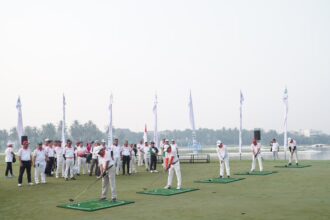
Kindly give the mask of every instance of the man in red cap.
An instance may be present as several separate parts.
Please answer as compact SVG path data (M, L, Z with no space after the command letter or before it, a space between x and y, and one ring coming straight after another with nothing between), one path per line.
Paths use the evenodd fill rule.
M33 185L33 184L31 180L31 165L32 158L31 151L29 147L29 143L27 137L28 136L22 136L22 147L19 149L18 154L19 165L20 165L18 181L18 186L21 187L22 185L23 173L24 175L25 170L27 171L27 175L28 183L29 185Z

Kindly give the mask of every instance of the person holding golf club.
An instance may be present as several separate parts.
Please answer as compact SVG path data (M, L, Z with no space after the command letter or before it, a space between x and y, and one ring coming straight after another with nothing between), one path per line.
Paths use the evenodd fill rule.
M45 175L46 164L48 160L48 157L46 149L44 148L42 142L40 142L35 150L34 149L33 156L33 165L32 165L35 169L35 176L34 174L35 180L35 184L39 184L39 176L41 176L41 183L45 184L46 182L46 173Z
M116 183L116 179L115 181L116 176L115 171L115 166L114 168L115 163L112 152L111 150L106 150L105 148L101 148L98 152L98 154L100 157L100 171L101 173L99 178L102 178L102 189L101 196L100 200L107 200L107 197L109 189L109 185L111 185L111 196L112 202L115 202L117 198Z
M219 140L217 142L217 146L216 151L219 159L220 165L220 178L223 178L224 174L224 165L226 168L226 173L228 178L230 178L230 173L229 158L229 154L228 154L226 146Z
M175 189L181 189L182 182L180 166L180 162L177 153L177 151L174 146L168 145L166 149L164 150L166 151L165 164L166 169L164 170L168 171L168 176L167 185L163 188L166 189L170 189L172 186L172 184L174 172L176 173L177 181L177 188Z
M289 161L288 165L290 166L292 163L293 157L294 157L297 167L298 165L297 149L297 144L295 140L291 138L288 138L288 145L290 153Z
M65 170L65 174L64 176L66 181L68 181L68 178L70 174L70 179L75 180L73 168L74 168L75 155L75 151L73 147L72 146L72 141L69 139L68 138L66 146L63 152L63 157L65 160L65 165L66 169Z
M253 172L255 170L256 160L258 160L259 168L260 172L264 171L263 170L263 167L261 155L261 144L256 141L258 140L254 139L253 140L253 141L251 145L252 155L252 164L251 171L249 172Z

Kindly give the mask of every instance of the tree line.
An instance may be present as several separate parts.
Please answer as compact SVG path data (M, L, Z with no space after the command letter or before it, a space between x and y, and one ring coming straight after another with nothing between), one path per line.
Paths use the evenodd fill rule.
M76 120L66 129L66 138L69 138L74 141L83 141L84 143L96 140L107 139L108 128L105 128L102 132L91 120L83 124ZM236 128L233 129L224 127L216 130L212 129L202 128L196 130L196 137L199 143L203 146L215 145L216 142L219 138L224 143L228 145L238 145L238 140L239 130ZM24 129L25 135L27 135L31 144L30 146L34 148L38 142L42 141L47 138L61 140L62 120L56 125L52 123L47 123L38 128L39 127L26 126ZM166 138L175 140L179 146L189 146L192 141L192 132L189 128L185 130L167 130L159 132L159 140ZM288 133L288 137L294 138L299 145L326 144L330 144L330 135L324 134L311 137L306 137L297 133ZM113 135L119 139L120 143L124 143L124 140L129 140L130 143L138 143L143 137L143 132L135 132L128 129L114 128L113 131ZM15 148L19 147L17 131L15 127L8 131L6 130L0 130L0 152L3 152L8 141L12 141L16 143ZM266 131L261 129L261 143L264 145L268 145L273 138L276 138L280 145L283 145L283 134L273 130ZM242 139L243 145L249 145L253 138L253 130L248 130L244 129L242 132ZM153 140L153 131L148 131L148 140Z

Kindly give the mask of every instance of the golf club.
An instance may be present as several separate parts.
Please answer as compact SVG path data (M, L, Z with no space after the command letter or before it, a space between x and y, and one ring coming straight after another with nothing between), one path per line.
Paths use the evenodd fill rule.
M85 189L78 194L72 199L71 197L69 200L71 202L73 202L83 194L91 187L103 177L106 175L107 175L107 171L112 167L114 166L112 165L108 167L104 173L104 175L103 176L98 178L87 186Z

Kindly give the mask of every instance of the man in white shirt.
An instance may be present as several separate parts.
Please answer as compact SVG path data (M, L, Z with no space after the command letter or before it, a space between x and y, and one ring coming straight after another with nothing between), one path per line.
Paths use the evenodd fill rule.
M98 176L100 175L98 159L98 155L97 152L102 148L99 141L96 140L93 147L92 152L92 161L90 173L89 175L92 176L92 174L95 166L95 175Z
M227 148L219 139L217 142L217 146L216 151L219 159L220 165L220 178L223 178L224 174L224 165L226 168L226 173L228 178L230 178L230 170L229 159L229 155L227 149Z
M35 179L35 183L38 184L39 184L39 174L41 177L41 183L45 184L46 182L46 177L45 173L46 163L48 159L46 151L43 147L42 144L42 142L40 142L39 144L38 142L38 147L34 150L33 155L33 166L35 169L35 175L34 173Z
M140 140L139 144L137 144L137 148L138 160L138 166L143 166L143 161L144 157L143 152L144 145L143 144L143 140Z
M127 175L130 175L130 163L131 153L131 149L128 143L128 140L125 140L124 146L122 148L121 155L123 163L122 162L123 175L125 175L125 164L127 167Z
M32 160L31 151L29 147L29 144L27 136L22 136L22 147L19 149L18 154L18 158L20 166L19 173L18 182L18 186L21 187L22 185L22 181L25 169L27 172L28 185L33 185L32 181L31 180L31 162Z
M137 173L136 164L136 158L137 148L136 144L130 144L131 155L130 166L130 171L131 175L133 173Z
M70 173L70 179L75 180L73 168L74 168L74 164L75 156L74 148L72 146L72 142L69 138L67 141L67 144L64 150L63 155L64 158L66 163L65 176L65 180L68 181L69 175Z
M7 145L7 147L5 151L5 157L6 167L5 176L8 178L14 177L13 176L12 166L14 154L13 149L13 144L12 142L8 142Z
M166 150L166 154L165 163L166 171L168 171L168 176L167 185L163 188L168 189L172 188L172 184L174 172L176 173L177 181L177 188L175 189L181 189L182 184L181 171L180 166L180 162L177 154L177 150L173 146L169 145L168 146L165 150Z
M279 145L274 137L271 144L271 149L273 156L273 160L274 160L278 159Z
M48 139L45 140L45 145L44 150L45 148L48 157L48 161L47 162L45 172L47 175L48 176L53 176L52 173L53 168L55 159L55 151L53 147L53 141Z
M115 137L114 142L112 146L113 155L115 164L116 175L119 175L119 173L121 169L121 151L122 149L120 145L119 147L119 141L117 137L116 139Z
M100 165L101 163L100 169L101 175L100 173L100 178L102 178L102 189L101 196L100 200L106 200L107 198L108 193L109 189L109 185L111 185L112 202L115 202L117 198L115 175L114 159L111 155L111 150L106 150L105 148L101 148L98 153L100 157Z
M65 162L63 156L64 149L61 145L61 141L57 140L56 142L55 140L55 148L54 148L56 155L56 178L59 178L59 173L61 173L62 177L64 177L65 169Z
M297 144L295 140L291 138L288 138L288 145L290 153L289 162L288 166L289 165L290 166L292 162L293 158L294 157L297 167L298 165L297 149Z
M251 143L252 157L252 164L251 171L249 172L253 172L255 170L255 166L256 160L258 160L259 168L261 172L263 171L263 167L261 155L261 147L260 143L258 143L256 139L254 139L252 145Z
M143 147L144 159L145 163L146 171L149 171L150 165L150 161L151 163L150 158L150 149L148 143L149 142L145 142L144 149Z
M77 156L77 161L78 159L77 166L77 173L78 177L80 175L80 171L82 170L82 174L85 175L87 170L86 159L87 152L86 147L84 147L82 142L80 140L77 144L77 150L76 148Z

